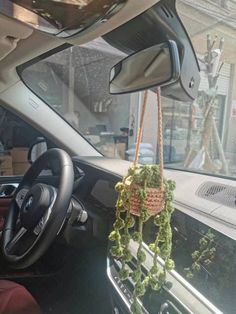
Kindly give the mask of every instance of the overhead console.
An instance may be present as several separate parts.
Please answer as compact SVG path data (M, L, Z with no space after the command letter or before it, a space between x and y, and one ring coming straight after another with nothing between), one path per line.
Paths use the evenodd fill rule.
M96 27L100 24L104 23L121 10L128 0L74 0L54 1L50 0L48 1L36 0L32 1L24 0L5 0L1 6L0 4L0 11L8 16L15 18L41 31L64 38L69 37L82 32L92 27Z

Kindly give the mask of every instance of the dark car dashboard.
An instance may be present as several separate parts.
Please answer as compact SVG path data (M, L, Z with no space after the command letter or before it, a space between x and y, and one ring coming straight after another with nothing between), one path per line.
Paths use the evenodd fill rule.
M73 160L74 164L84 175L74 194L82 203L88 214L88 224L90 232L87 240L98 243L104 243L107 248L107 252L109 252L109 245L107 239L110 230L115 217L115 206L117 195L115 189L115 185L127 172L130 163L125 161L100 157L88 158L81 158L75 157ZM176 314L205 313L222 313L216 308L196 290L181 276L175 271L170 271L167 275L167 281L164 287L159 291L148 291L145 297L140 300L143 309L143 313ZM132 295L134 287L132 280L121 281L119 278L119 270L121 266L118 261L114 260L108 253L107 264L107 274L109 281L114 313L129 313L130 306L132 302ZM147 260L143 266L143 274L145 275L150 268L150 264L152 259L152 254L148 248L144 243L144 250L146 250ZM136 252L137 248L135 243L131 243L131 249L133 257L132 261L129 266L131 271L134 267L136 262ZM162 261L160 260L160 266L163 267Z
M64 247L75 251L77 255L83 254L81 252L98 247L104 247L104 268L106 267L107 278L112 304L113 312L117 314L125 313L129 313L130 304L132 303L132 295L134 287L132 280L120 281L119 276L120 264L109 255L109 250L108 235L111 229L115 216L115 206L117 195L115 188L116 184L127 171L130 164L129 162L101 157L82 158L78 157L72 157L75 174L73 194L70 205L68 209L68 216L62 227L57 242L64 245ZM221 313L209 303L175 271L171 271L167 276L167 283L159 292L148 291L145 297L141 299L144 313L181 314L186 314L193 313L193 305L194 307L194 313ZM52 175L40 177L40 182L46 183L57 187L59 170L55 166L52 170ZM144 244L144 249L146 250L147 260L142 270L145 276L149 268L149 262L152 258L152 254ZM133 257L132 261L129 266L131 271L134 267L136 262L136 248L135 243L131 243L131 249ZM161 260L159 266L163 266Z
M68 221L64 231L64 237L67 243L75 248L88 247L92 246L96 243L98 245L102 243L107 247L107 253L109 250L109 245L107 239L115 217L115 211L114 211L117 195L115 189L115 185L127 171L130 163L124 161L105 158L89 158L83 159L76 157L72 159L77 173L75 181L80 183L76 185L73 196L72 201L79 202L82 210L86 211L88 218L85 223ZM111 257L108 252L107 267L107 274L110 287L112 304L115 313L129 313L130 305L132 301L132 295L134 287L132 281L121 282L118 275L120 267L119 263ZM144 299L141 300L144 313L153 313L188 314L192 312L178 300L171 290L172 285L169 281L166 286L161 291L157 292L149 291ZM134 252L134 257L130 266L131 270L136 262ZM143 273L147 272L147 268L143 268Z

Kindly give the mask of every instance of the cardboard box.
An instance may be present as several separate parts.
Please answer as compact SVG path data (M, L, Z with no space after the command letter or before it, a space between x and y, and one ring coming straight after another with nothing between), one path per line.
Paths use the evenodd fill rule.
M12 168L12 157L9 155L2 155L4 156L0 156L0 169L7 169Z
M0 175L3 176L12 176L13 175L13 171L12 168L7 168L3 169L0 169Z
M14 175L24 175L26 171L27 171L30 166L31 165L27 162L22 162L18 163L13 163L13 171Z
M12 159L12 162L15 163L24 163L28 162L28 153L29 149L25 147L20 147L22 148L14 148L10 151Z

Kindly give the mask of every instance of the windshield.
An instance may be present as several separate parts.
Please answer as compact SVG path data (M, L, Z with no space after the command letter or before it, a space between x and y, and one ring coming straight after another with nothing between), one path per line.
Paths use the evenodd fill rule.
M236 7L235 1L225 0L218 1L202 0L197 3L192 0L179 0L177 4L178 12L189 34L196 52L201 70L201 81L197 99L193 102L179 102L169 98L162 98L163 116L164 150L164 158L166 167L235 178L236 174L236 74L235 70L236 58L236 38L235 33L236 23L235 19ZM25 68L21 73L23 80L30 88L88 140L105 156L124 159L132 161L134 157L134 150L143 99L143 92L121 95L110 95L108 90L110 69L118 62L125 57L125 54L114 48L100 38L86 45L69 47ZM157 118L156 93L149 90L148 99L148 106L145 118L145 124L140 151L139 163L146 164L158 162L157 128Z

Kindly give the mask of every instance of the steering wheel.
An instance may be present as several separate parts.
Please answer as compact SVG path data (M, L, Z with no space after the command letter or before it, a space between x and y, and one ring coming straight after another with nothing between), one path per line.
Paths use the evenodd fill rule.
M14 268L22 269L31 265L37 261L46 251L59 233L66 218L68 209L73 191L74 175L73 163L69 155L63 150L53 148L41 155L31 166L24 176L15 193L8 212L3 232L3 255L6 261ZM41 171L47 168L52 162L57 162L60 168L59 183L57 188L50 185L35 182Z

